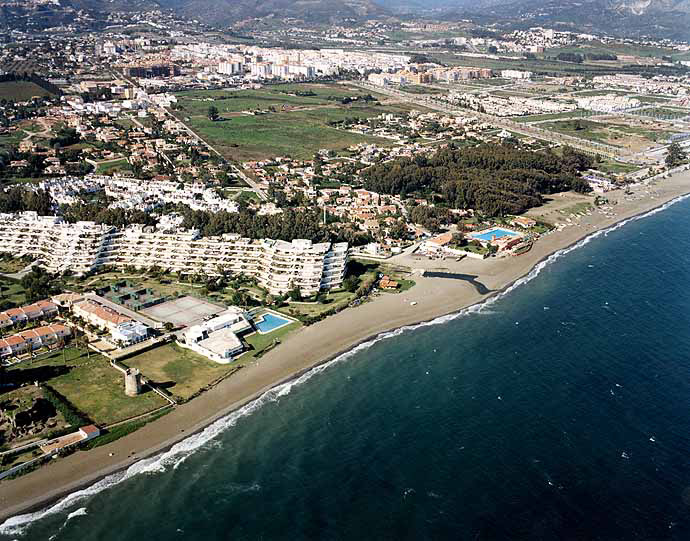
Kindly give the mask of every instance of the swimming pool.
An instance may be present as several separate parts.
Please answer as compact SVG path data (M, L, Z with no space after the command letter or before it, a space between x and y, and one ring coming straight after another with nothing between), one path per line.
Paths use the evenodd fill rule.
M495 237L496 239L508 236L519 236L514 232L498 228L495 228L490 230L483 233L478 233L470 235L473 239L488 241L492 240L492 237Z
M271 312L266 312L257 317L255 324L259 333L264 334L268 333L291 323L292 321L286 318L277 315Z

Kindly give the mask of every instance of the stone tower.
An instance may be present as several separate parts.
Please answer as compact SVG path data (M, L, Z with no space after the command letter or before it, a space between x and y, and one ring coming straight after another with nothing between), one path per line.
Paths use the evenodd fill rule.
M141 375L140 371L136 368L129 368L125 374L125 394L131 397L139 395L141 392Z

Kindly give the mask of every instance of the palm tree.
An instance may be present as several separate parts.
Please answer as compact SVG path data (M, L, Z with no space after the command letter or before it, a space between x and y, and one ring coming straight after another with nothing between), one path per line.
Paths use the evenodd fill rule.
M75 342L79 348L85 349L87 354L87 360L90 360L90 355L89 340L85 333L79 334L77 330L77 334L75 337Z
M63 364L66 364L65 344L65 340L63 338L59 338L57 344L58 348L62 349Z

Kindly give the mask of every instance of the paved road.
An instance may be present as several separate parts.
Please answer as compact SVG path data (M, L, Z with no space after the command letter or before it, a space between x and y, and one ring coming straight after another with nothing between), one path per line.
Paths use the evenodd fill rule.
M221 158L225 159L223 155L209 143L201 137L184 122L176 117L172 112L164 108L160 109L175 122L182 126L191 136L195 138L207 147L211 151ZM244 173L240 168L233 164L230 165L234 173L238 175L262 200L267 201L269 196L260 188L258 184Z
M167 109L159 106L158 110L162 112L169 117L172 121L177 123L183 127L188 134L198 140L212 152L224 159L226 158L220 152L193 130L185 123L176 117L172 112ZM238 167L231 163L232 170L258 195L261 200L266 201L268 200L267 194L258 186L258 184L249 177ZM128 80L133 86L138 88L136 81L128 77L123 77ZM115 78L123 78L122 74L112 72L113 76L118 76ZM133 119L136 124L143 127L139 122Z

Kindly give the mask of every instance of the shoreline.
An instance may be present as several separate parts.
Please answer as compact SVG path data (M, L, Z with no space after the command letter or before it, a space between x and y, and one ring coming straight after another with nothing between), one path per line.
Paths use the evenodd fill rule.
M418 269L437 270L441 264L446 271L474 275L491 291L480 295L469 282L444 278L416 278L418 284L407 292L395 294L382 293L369 302L347 310L309 327L304 327L289 335L283 344L254 363L187 404L179 406L167 415L116 441L87 452L78 452L48 464L19 478L0 483L0 521L25 513L42 509L70 494L88 487L145 459L166 454L181 442L203 431L233 413L240 413L272 390L295 382L318 367L325 366L364 345L411 326L429 324L438 319L456 314L504 294L555 254L568 249L599 232L648 213L690 193L690 172L684 171L653 186L636 185L634 194L647 193L638 199L627 198L621 190L606 195L619 203L611 208L617 213L612 217L595 212L580 223L542 237L529 252L518 257L455 262L419 260L407 255L392 258L392 262ZM540 207L529 212L535 216L548 208ZM652 196L650 189L659 194ZM44 490L49 483L53 488Z

